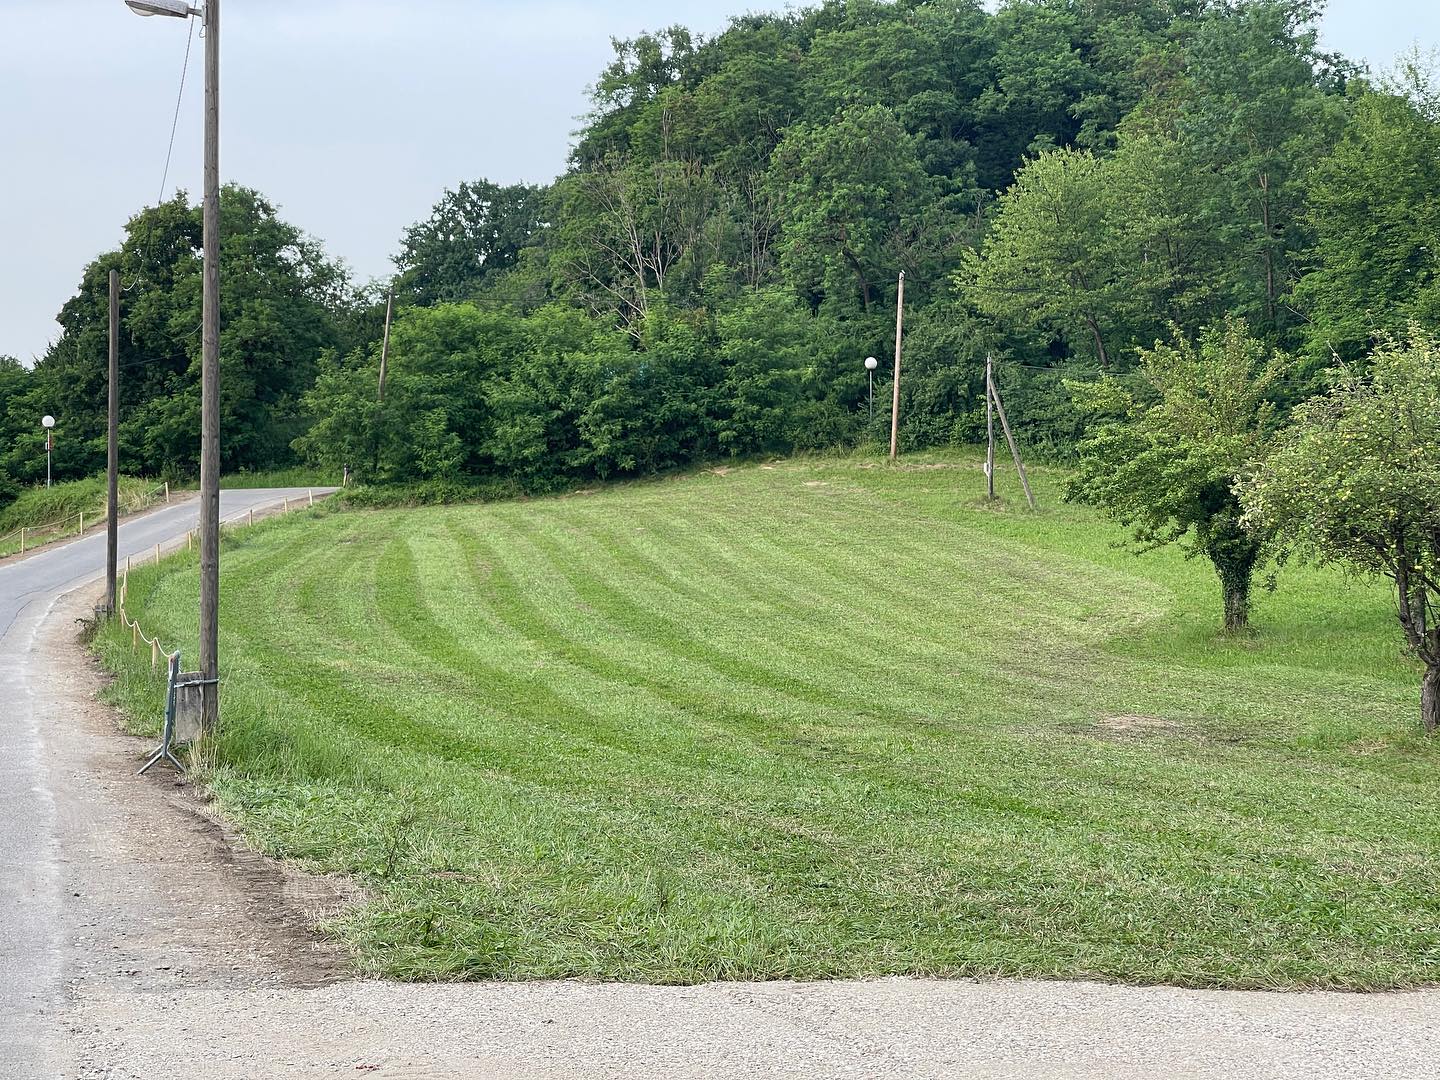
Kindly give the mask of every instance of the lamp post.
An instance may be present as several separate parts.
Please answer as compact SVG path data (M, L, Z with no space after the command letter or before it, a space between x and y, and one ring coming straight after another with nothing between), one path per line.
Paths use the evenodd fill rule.
M864 366L867 371L869 386L869 418L873 423L873 381L874 373L878 366L878 360L872 356L866 358L864 362Z
M202 701L202 728L206 733L213 731L218 720L219 495L219 141L219 62L220 0L206 0L203 9L194 7L186 0L124 0L128 7L141 16L202 17L205 40L202 358L202 400L200 474L200 566L199 667Z
M46 484L47 489L52 486L52 469L53 431L56 422L54 417L48 414L42 417L41 423L46 432L47 479Z

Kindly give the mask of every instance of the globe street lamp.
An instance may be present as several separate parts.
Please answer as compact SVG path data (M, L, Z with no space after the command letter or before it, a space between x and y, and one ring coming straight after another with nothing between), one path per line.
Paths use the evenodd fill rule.
M866 358L864 362L864 366L867 371L869 383L869 409L870 419L873 423L873 379L874 373L878 366L878 360L872 356Z
M202 336L202 398L200 476L200 560L199 681L202 697L202 730L212 733L218 720L219 497L219 427L220 423L219 348L219 60L220 0L206 0L203 9L191 6L186 0L124 0L128 7L141 16L202 17L205 42L203 251Z
M52 470L51 466L53 445L53 430L56 422L54 417L47 414L41 420L42 426L46 431L47 479L46 486L48 490L52 484Z

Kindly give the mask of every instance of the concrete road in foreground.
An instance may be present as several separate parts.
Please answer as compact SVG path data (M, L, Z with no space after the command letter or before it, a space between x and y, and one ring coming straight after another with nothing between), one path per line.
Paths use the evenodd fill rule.
M94 700L104 680L75 641L74 621L95 599L83 561L29 596L0 641L0 870L0 1080L154 1080L192 1076L215 1080L288 1080L340 1077L548 1080L600 1077L670 1080L785 1077L1088 1080L1419 1080L1440 1074L1440 990L1388 995L1212 992L1075 983L894 979L824 983L734 983L681 988L565 983L399 985L349 979L344 959L308 929L351 899L344 883L297 875L244 849L171 774L133 775L149 744L117 733L114 714ZM141 551L154 545L148 524L131 538Z

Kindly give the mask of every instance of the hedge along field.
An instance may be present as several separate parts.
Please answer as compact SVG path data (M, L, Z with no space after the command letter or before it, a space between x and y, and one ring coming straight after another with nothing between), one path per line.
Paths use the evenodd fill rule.
M1254 638L1218 638L1219 591L1210 566L1169 551L1138 558L1114 547L1120 532L1060 500L1061 474L1037 470L1038 515L1005 483L999 508L985 506L978 459L969 453L917 458L897 469L867 458L802 460L736 468L541 500L413 510L298 514L236 535L223 559L224 732L204 781L257 848L362 881L368 899L331 924L363 971L410 979L577 977L653 981L906 974L1078 977L1232 987L1399 987L1440 976L1440 776L1436 749L1415 734L1418 690L1384 588L1287 567L1274 594L1258 594ZM169 640L195 640L195 564L182 557L132 576L131 608ZM148 723L159 703L148 662L113 633L100 639L121 703Z

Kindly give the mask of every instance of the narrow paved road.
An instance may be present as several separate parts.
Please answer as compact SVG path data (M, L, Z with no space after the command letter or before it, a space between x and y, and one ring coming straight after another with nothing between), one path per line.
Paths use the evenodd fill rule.
M894 1077L915 1080L1427 1080L1440 1074L1440 991L1388 994L1215 992L1056 982L893 979L821 983L725 983L684 987L540 983L401 986L346 978L343 958L308 931L318 918L339 911L348 897L343 883L303 877L247 851L168 773L133 774L150 743L117 733L113 712L95 702L104 680L76 642L74 619L88 612L103 555L103 538L88 538L0 570L0 1080L295 1080L361 1076L395 1080L517 1080ZM193 502L125 525L122 551L144 553L192 526ZM223 503L227 517L274 499L275 493L230 492Z
M33 665L27 662L45 618L61 597L102 579L107 541L102 532L0 564L0 1077L60 1076L46 1056L54 1042L42 1032L42 1019L55 1012L62 987L62 952L72 932L73 907L62 904L60 823L77 809L58 800L42 720L47 688L37 685ZM198 525L198 500L191 498L121 524L118 543L121 561L172 543ZM302 489L222 491L221 516L227 521L307 493Z

